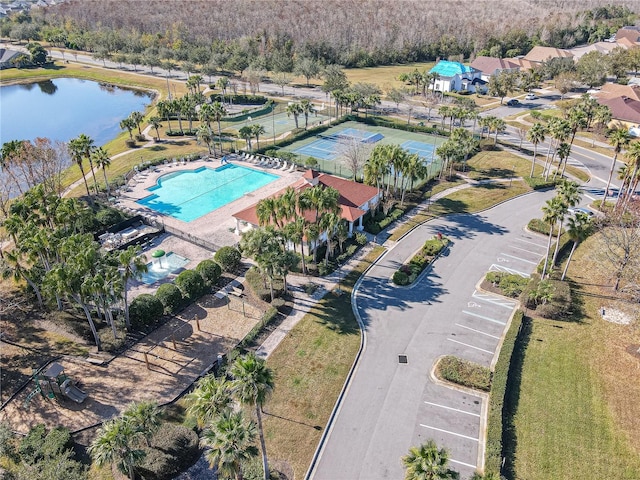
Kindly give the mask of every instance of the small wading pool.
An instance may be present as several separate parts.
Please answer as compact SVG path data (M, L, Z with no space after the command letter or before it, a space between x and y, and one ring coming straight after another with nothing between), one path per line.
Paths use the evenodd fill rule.
M156 185L146 189L153 194L137 201L138 204L145 206L162 214L171 216L185 222L189 222L201 217L245 195L266 185L279 178L279 176L236 165L229 164L218 168L201 167L195 170L174 172L160 177Z
M152 284L185 267L190 261L190 260L172 252L168 252L167 254L159 258L155 259L147 265L148 272L142 274L142 282L148 285Z

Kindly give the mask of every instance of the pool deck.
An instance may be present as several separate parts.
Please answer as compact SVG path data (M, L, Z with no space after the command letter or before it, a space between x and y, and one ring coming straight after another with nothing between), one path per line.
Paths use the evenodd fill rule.
M228 163L276 175L280 177L267 185L247 194L241 198L231 202L191 222L185 222L140 205L136 201L149 195L148 188L156 184L159 177L172 172L194 170L204 166L212 168L220 167L220 160L201 159L196 161L176 164L168 164L136 174L129 183L127 189L118 199L115 206L127 212L131 212L153 217L159 222L163 223L168 231L177 230L191 236L218 247L233 245L240 241L240 236L234 233L237 223L232 214L250 206L258 201L271 195L293 183L303 175L301 171L288 172L266 167L262 167L237 160L233 160ZM171 250L193 260L192 256L183 254L177 248ZM191 264L186 268L194 268Z

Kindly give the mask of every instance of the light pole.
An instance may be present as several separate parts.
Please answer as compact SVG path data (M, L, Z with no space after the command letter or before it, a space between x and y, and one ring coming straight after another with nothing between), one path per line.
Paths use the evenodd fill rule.
M275 122L275 101L271 100L270 99L271 104L272 118L273 142L273 145L275 145L276 141Z

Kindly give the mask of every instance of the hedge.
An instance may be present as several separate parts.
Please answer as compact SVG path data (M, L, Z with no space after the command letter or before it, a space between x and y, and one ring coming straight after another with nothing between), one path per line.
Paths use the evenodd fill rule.
M392 280L395 284L403 286L414 282L417 278L435 258L450 241L445 237L439 238L435 237L426 241L420 251L411 258L408 263L401 266L393 275Z
M534 190L540 190L545 189L554 188L561 179L558 177L554 180L546 180L541 177L524 177L525 182Z
M483 391L489 391L491 386L491 373L490 369L481 365L453 356L446 356L441 358L437 365L436 372L439 377L450 382L467 387Z
M264 327L268 325L276 319L279 311L276 307L270 306L263 315L261 319L250 331L242 340L239 345L241 348L245 348L249 346L255 339L259 334Z
M215 94L211 94L210 97L212 102L230 102L237 105L262 105L266 103L267 99L265 96L236 94L229 95Z
M153 323L161 316L162 316L166 308L158 297L150 294L141 294L132 301L129 310L130 318L132 326L137 329L141 329L148 325ZM159 291L165 285L163 285L157 290Z
M161 304L165 313L170 314L174 313L183 305L183 297L182 293L178 287L171 283L166 283L159 286L155 295L158 300Z
M252 267L245 273L245 278L253 293L260 299L266 302L271 302L271 291L269 285L269 279L265 279L257 268ZM284 287L282 279L276 278L273 281L274 299L282 295L284 291Z
M515 370L518 365L514 364L512 369L512 361L513 355L519 335L521 325L523 321L523 312L518 310L514 315L509 328L506 334L494 369L489 399L489 407L487 427L487 437L485 467L486 472L500 472L503 452L503 415L507 420L513 412L507 410L503 413L507 388L513 381L513 376L518 375Z
M509 274L505 272L488 272L486 275L486 280L494 286L499 288L505 296L516 298L525 290L529 282L529 279L516 274Z

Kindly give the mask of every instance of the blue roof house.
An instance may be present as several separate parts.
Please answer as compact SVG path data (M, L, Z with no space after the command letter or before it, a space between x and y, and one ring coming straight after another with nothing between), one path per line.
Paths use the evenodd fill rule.
M439 90L443 92L458 91L467 90L472 92L476 92L477 79L481 79L482 72L459 62L440 60L430 71L430 73L437 73L438 77L435 82L435 90Z

